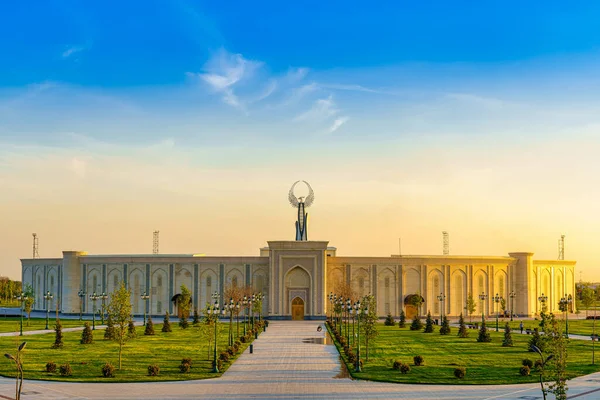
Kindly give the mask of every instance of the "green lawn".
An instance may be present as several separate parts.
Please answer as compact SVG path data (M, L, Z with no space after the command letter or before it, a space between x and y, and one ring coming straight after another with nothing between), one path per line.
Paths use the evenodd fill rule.
M501 347L503 332L491 332L492 343L476 343L477 331L471 329L469 338L462 339L457 337L457 328L453 327L450 335L444 336L439 334L439 327L435 327L435 333L426 334L421 331L411 331L407 328L389 327L378 325L379 335L371 345L368 363L365 359L364 344L360 352L364 362L363 372L355 374L353 367L348 368L353 376L360 379L406 383L465 384L507 384L536 382L540 377L533 372L529 377L524 377L519 374L519 368L524 357L535 361L539 356L526 350L529 336L517 334L513 335L514 347ZM568 378L600 371L600 366L598 362L595 366L591 365L591 341L571 340L568 350ZM411 370L407 375L391 368L395 359L410 364ZM466 377L461 380L454 377L453 372L457 366L466 367ZM420 354L425 360L425 366L414 367L413 357Z
M592 334L594 320L576 319L569 318L569 334L575 334L589 336ZM506 322L509 322L512 330L519 330L520 320L515 320L511 322L509 318L505 319L506 320L499 319L499 330L503 331ZM523 320L524 330L528 328L530 329L539 328L540 320ZM487 326L495 331L495 319L486 320ZM600 320L596 320L595 327L595 334L600 334ZM477 320L474 319L473 322L481 323L481 319ZM560 315L556 315L561 319L564 318ZM464 321L468 324L468 320Z
M64 349L51 349L51 345L54 341L54 333L17 337L0 337L0 352L14 354L17 345L23 340L28 341L24 353L24 375L26 379L57 380L87 382L169 381L211 378L222 375L212 373L212 352L209 361L208 346L200 337L199 328L191 326L183 331L177 324L172 322L173 333L161 333L162 324L155 324L155 336L143 336L144 327L137 327L137 338L126 343L123 352L123 369L116 372L115 378L102 378L101 368L107 361L118 368L118 343L103 340L104 330L94 330L94 343L87 345L80 345L81 331L64 333ZM67 362L71 365L73 376L66 378L57 373L44 373L46 362L53 361L59 366ZM219 353L226 348L228 323L219 323ZM14 363L4 359L0 364L0 375L14 377ZM184 357L192 358L192 367L189 373L181 373L178 367ZM151 364L157 364L160 368L160 375L156 377L147 376L147 367ZM229 363L223 363L222 374L236 357L232 357ZM239 355L248 345L242 344Z
M0 317L0 333L11 332L19 332L20 328L20 317ZM25 316L23 319L23 331L44 330L46 323L46 318L31 318L28 325L28 321ZM80 321L77 319L62 319L61 322L63 328L82 327L87 320ZM53 330L56 318L50 315L49 322L49 326L50 330ZM100 321L97 318L96 323L100 325ZM92 324L92 320L90 318L88 321Z

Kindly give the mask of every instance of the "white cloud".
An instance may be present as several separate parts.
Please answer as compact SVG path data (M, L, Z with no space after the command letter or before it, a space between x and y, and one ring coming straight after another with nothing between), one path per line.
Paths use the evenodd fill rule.
M66 49L62 54L62 58L66 59L72 56L77 53L81 52L89 48L88 44L84 45L78 45L72 46Z
M345 123L347 122L349 118L344 116L343 116L335 119L333 123L330 127L328 131L329 133L333 133L334 132L338 129Z
M294 118L295 121L320 121L336 115L340 111L336 107L331 95L327 98L323 99L319 99L314 102L312 107L307 111L301 114Z

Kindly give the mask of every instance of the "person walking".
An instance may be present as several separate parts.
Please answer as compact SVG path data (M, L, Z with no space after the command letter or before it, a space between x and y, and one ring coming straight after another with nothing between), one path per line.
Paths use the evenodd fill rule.
M524 327L522 320L520 323L520 327L519 325L520 329L522 335Z

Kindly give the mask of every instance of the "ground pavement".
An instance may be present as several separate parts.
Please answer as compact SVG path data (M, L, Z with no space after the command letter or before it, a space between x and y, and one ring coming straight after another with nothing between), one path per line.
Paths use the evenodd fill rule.
M220 379L179 382L136 383L78 383L25 381L21 399L124 399L128 398L151 399L310 399L515 399L527 400L542 399L538 384L490 386L474 385L415 385L382 383L347 379L340 366L339 356L334 346L321 344L325 338L325 331L317 332L318 322L310 321L275 321L270 323L269 328L254 341L254 353L250 354L248 348ZM600 372L569 381L569 398L586 399L600 399ZM14 379L0 378L0 399L14 398Z

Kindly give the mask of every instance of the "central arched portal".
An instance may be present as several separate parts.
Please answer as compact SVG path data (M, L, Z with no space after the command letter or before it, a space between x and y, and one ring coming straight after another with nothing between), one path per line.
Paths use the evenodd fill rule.
M304 306L304 301L299 297L295 297L292 301L291 307L292 313L292 320L304 320L304 315L305 311Z

